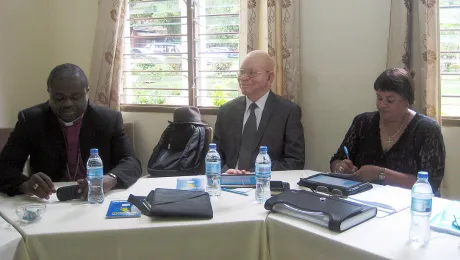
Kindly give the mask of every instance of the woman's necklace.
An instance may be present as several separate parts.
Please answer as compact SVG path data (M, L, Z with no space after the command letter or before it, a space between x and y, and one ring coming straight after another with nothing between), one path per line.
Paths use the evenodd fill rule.
M405 124L407 118L409 113L406 113L406 115L399 129L394 135L390 136L387 134L384 128L383 123L383 119L381 122L381 128L385 136L388 138L387 143L388 146L392 146L394 142L393 138L397 136L400 132Z

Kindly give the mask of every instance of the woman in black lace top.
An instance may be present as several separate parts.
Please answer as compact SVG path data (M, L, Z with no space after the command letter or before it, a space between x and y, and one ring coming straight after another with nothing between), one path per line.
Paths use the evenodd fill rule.
M361 114L355 117L341 145L330 161L331 172L351 173L355 179L403 187L411 188L417 179L417 171L427 171L429 175L429 181L435 194L438 190L444 174L445 162L445 149L440 126L432 119L408 109L414 103L413 74L409 73L404 69L387 69L375 80L374 87L377 97L376 101L377 111ZM350 158L348 160L344 150L345 145L348 149Z

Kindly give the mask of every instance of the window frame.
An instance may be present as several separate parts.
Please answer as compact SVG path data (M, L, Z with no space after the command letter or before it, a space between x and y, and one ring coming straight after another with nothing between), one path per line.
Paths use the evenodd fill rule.
M442 116L441 114L441 124L444 128L444 126L451 127L460 127L460 116ZM452 8L459 9L460 11L460 5L456 5L454 6L439 6L439 10L444 9L448 9ZM441 54L444 53L457 53L455 52L443 52L439 51L438 55L439 59L438 58L439 66L441 63ZM443 75L449 75L460 76L460 73L449 74L447 73L442 73L440 70L440 77ZM442 100L443 96L441 93L441 101L440 99L441 105L441 113L442 111ZM442 92L443 84L442 86L442 81L440 78L440 86ZM443 31L447 31L448 30L439 28L439 32ZM460 28L456 29L447 29L450 30L460 31ZM441 44L441 40L439 40L439 44ZM440 26L440 21L439 24Z
M197 57L195 40L196 40L194 19L196 19L195 6L194 7L195 1L185 1L187 9L187 18L186 16L187 24L187 48L188 70L187 76L188 78L188 105L168 105L146 104L138 104L120 103L120 111L125 112L145 112L168 113L172 113L176 108L184 106L195 106L199 108L202 115L217 115L219 110L219 106L198 106L197 101L198 99L196 81L197 71L197 65L195 59ZM240 22L239 41L239 63L241 62L242 52L241 43L242 45L241 32L241 27L242 7L240 3L240 9L239 18ZM129 88L123 81L120 88ZM126 15L125 26L129 21L129 14ZM237 92L237 97L241 96L241 91L238 87ZM122 95L123 91L119 91L120 100L123 100ZM123 38L127 37L123 34Z

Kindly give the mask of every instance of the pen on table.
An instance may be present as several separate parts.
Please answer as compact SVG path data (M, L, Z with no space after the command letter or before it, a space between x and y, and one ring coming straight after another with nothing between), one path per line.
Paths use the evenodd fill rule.
M344 146L344 151L346 155L348 160L350 160L349 153L347 147L348 146Z
M249 195L243 192L230 189L225 188L221 188L222 191L224 191L237 194L245 196L247 196Z

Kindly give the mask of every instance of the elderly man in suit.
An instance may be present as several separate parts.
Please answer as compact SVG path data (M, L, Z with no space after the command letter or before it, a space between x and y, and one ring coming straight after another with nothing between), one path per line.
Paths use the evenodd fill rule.
M219 110L215 127L214 141L222 158L222 171L232 174L246 173L254 170L255 162L258 152L258 147L263 145L268 147L268 152L272 161L272 170L294 170L303 169L305 161L305 148L303 128L301 121L301 110L298 105L273 93L270 89L275 76L273 59L264 51L256 50L247 54L241 65L238 75L239 86L244 96L239 97L223 105Z
M92 104L88 100L88 80L81 68L72 64L62 64L53 69L49 76L47 84L49 95L49 101L21 111L20 110L15 128L0 154L0 191L9 195L26 194L48 199L50 195L56 191L53 182L66 181L77 181L80 185L80 191L83 198L87 193L86 179L86 162L91 148L98 148L104 165L104 174L103 187L105 193L113 188L126 188L133 184L141 175L141 167L140 162L135 156L129 139L124 133L122 116L120 112ZM22 168L30 155L31 177L22 174Z

